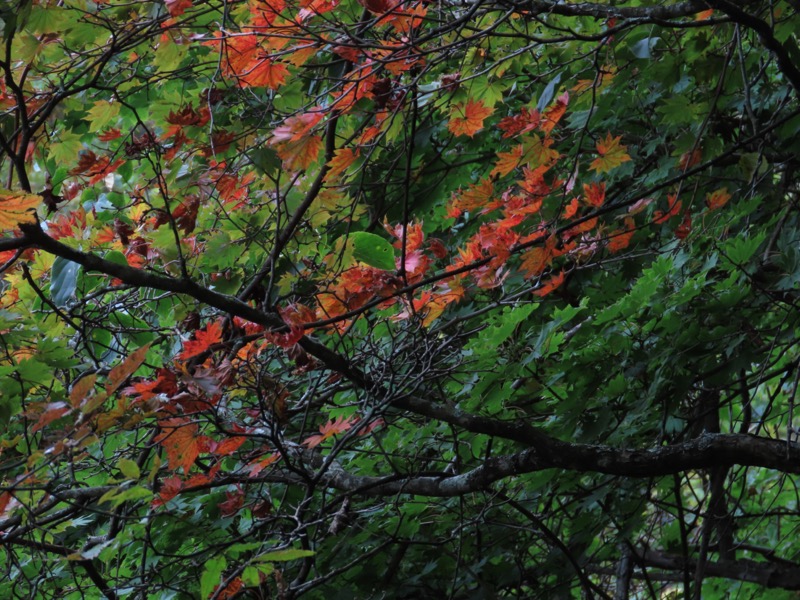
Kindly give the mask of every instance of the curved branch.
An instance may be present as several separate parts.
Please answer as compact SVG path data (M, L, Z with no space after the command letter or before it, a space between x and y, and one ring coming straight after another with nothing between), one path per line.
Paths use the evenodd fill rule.
M725 0L705 0L708 5L726 14L732 21L756 32L766 48L775 55L780 70L790 82L796 94L800 94L800 69L794 63L787 49L774 35L771 26L766 22L744 11L734 4Z

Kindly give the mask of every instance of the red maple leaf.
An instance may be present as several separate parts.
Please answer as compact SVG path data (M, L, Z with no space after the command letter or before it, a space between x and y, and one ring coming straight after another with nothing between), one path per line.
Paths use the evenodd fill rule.
M184 351L178 355L177 359L184 360L202 353L209 349L210 346L222 340L222 324L220 320L207 325L204 329L196 331L194 340L184 342Z
M657 210L653 212L653 222L656 224L660 224L664 223L673 217L678 215L680 213L682 206L682 202L677 199L677 195L669 194L668 197L669 207L668 211L664 212Z
M504 132L502 138L509 138L534 129L539 126L541 120L541 116L537 110L529 111L526 107L522 107L520 114L502 118L497 127Z
M165 0L165 4L169 13L173 17L177 17L181 15L188 9L192 7L192 0Z

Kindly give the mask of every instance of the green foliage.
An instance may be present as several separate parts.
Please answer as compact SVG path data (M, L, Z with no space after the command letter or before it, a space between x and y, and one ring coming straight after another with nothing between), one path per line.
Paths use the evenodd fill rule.
M25 1L0 6L0 294L0 598L500 598L504 597L789 598L798 590L797 412L800 271L798 7L792 2L437 3L372 1Z

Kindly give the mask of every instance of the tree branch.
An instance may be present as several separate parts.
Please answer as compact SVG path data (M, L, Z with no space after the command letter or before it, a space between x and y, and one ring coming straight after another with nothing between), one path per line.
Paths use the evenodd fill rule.
M586 2L578 3L570 3L560 0L553 1L533 0L512 3L520 8L538 14L547 13L568 16L589 16L601 19L615 18L630 19L652 19L656 20L671 19L689 16L702 11L705 7L704 3L698 0L690 0L671 5L640 7L611 6L607 4Z
M597 445L568 443L541 435L546 441L516 454L489 458L481 465L465 473L452 476L381 477L359 476L348 472L334 461L320 479L328 486L344 491L370 496L405 494L441 497L458 496L486 489L496 481L515 476L555 468L571 471L599 473L637 478L646 478L720 466L738 465L771 468L787 473L800 473L800 444L789 445L784 441L739 434L716 434L706 433L693 440L675 445L639 450ZM318 454L305 451L302 457L314 467L322 467L322 459Z

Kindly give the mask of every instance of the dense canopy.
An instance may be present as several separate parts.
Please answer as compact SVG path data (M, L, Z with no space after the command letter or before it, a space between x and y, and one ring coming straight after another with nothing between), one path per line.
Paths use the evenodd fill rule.
M0 598L299 598L795 598L800 586L800 447L795 406L800 378L800 4L795 0L569 1L547 0L5 0L0 15Z

